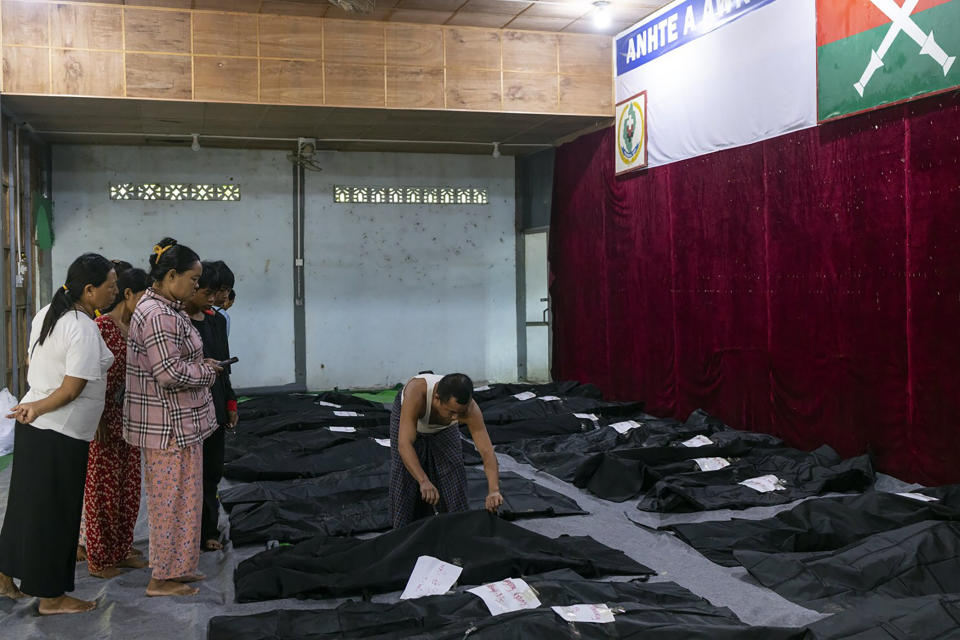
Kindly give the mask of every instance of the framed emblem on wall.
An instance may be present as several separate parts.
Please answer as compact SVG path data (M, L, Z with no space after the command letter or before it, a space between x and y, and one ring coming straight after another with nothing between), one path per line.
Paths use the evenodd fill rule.
M616 121L616 176L645 168L647 164L647 140L648 136L646 115L647 111L646 91L642 91L617 104L615 113Z

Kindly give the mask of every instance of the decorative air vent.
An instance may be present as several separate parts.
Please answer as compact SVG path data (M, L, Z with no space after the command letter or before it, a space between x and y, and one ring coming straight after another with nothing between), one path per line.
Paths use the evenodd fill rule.
M452 205L489 205L487 190L482 188L426 187L387 187L365 186L348 186L336 185L334 189L334 202L344 204L351 203L374 204L429 204Z
M235 184L197 184L175 183L120 183L110 185L109 196L111 200L158 200L181 201L239 201L241 197L240 186Z

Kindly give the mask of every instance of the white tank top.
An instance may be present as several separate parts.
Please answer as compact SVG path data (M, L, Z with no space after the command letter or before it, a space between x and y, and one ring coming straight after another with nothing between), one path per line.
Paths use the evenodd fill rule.
M446 425L429 424L432 410L432 399L436 385L443 377L442 375L430 374L419 374L411 380L422 379L426 382L426 408L423 417L418 419L416 427L418 433L431 434L440 432L451 427L458 426L459 422L455 420ZM401 406L404 401L404 397L405 387L401 392Z

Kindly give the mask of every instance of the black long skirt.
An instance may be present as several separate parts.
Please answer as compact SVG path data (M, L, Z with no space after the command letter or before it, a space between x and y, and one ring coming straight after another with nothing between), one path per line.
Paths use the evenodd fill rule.
M8 501L0 537L0 572L21 580L20 589L26 594L37 597L58 597L74 589L76 555L86 474L89 443L50 430L17 423L15 429L14 452Z

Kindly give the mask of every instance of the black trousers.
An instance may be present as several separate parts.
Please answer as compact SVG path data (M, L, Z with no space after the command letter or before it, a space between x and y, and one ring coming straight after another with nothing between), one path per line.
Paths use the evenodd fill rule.
M219 501L217 495L218 486L223 474L226 427L220 425L203 443L203 502L201 526L201 544L207 540L220 538L220 533L218 528L219 514Z
M76 556L86 474L89 443L54 431L17 423L15 428L14 455L8 501L0 538L0 572L21 580L20 591L35 597L58 597L74 589Z

